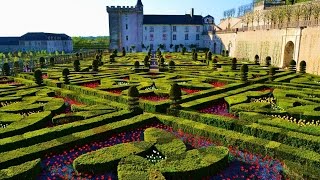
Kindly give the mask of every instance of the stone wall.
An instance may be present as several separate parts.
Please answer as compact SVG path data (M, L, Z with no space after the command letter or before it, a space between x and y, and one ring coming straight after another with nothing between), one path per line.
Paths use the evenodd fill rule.
M222 44L227 50L230 46L230 56L236 57L240 59L248 59L254 62L254 56L259 55L261 62L264 63L267 56L270 56L272 59L272 64L276 66L285 68L288 67L290 60L292 59L296 60L298 64L303 60L305 60L307 64L307 73L318 74L320 73L320 50L319 46L320 42L320 27L309 27L301 30L300 28L293 28L277 29L263 30L249 31L233 33L217 33L217 37L221 39ZM293 49L288 49L289 45L293 43Z
M307 64L307 72L310 73L318 75L320 74L320 27L309 27L302 30L301 44L300 49L299 56L299 60L305 60Z

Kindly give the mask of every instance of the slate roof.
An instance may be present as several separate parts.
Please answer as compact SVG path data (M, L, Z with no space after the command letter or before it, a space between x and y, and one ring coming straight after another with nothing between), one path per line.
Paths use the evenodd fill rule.
M185 15L144 15L143 25L144 24L171 24L194 25L202 25L203 23L203 17L200 15L194 15L192 18L189 13Z
M33 32L29 33L24 34L26 35L21 36L20 40L27 41L42 41L54 39L65 40L71 40L71 37L70 37L65 34L56 34L52 33L36 32Z
M19 45L19 38L21 37L0 37L0 45Z

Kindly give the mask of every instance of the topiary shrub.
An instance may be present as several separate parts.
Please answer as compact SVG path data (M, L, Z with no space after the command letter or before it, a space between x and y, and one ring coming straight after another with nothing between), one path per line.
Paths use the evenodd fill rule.
M14 74L16 75L20 72L19 63L20 62L16 61L14 63Z
M111 63L115 62L115 58L114 54L111 54L110 57L110 63Z
M300 62L300 73L305 74L306 72L306 62L304 60Z
M172 101L170 107L170 108L174 108L177 109L181 108L180 103L179 105L181 98L182 95L180 87L177 83L173 83L175 84L172 84L170 91L170 98Z
M249 71L248 66L247 64L243 64L240 69L241 75L241 81L246 82L247 82L248 78L247 80L248 76L248 69Z
M117 54L118 52L116 48L113 52L114 57L117 57Z
M296 72L296 61L295 60L291 60L290 63L289 70L293 72Z
M4 63L2 69L3 74L6 76L10 76L10 67L8 63Z
M124 47L122 47L122 56L126 56L126 51Z
M134 64L134 71L137 72L138 72L138 70L140 66L140 65L139 61L135 61Z
M225 52L225 56L228 57L229 57L229 50L226 50Z
M255 64L258 65L259 63L259 56L257 55L256 54L254 58L255 60Z
M164 57L161 57L160 60L160 66L163 67L164 67L165 60Z
M186 51L186 47L183 47L182 50L182 55L185 55Z
M40 69L37 69L34 73L35 80L36 84L40 85L39 86L43 83L42 72Z
M73 64L74 68L75 71L78 72L80 71L80 63L79 59L76 59Z
M40 67L43 68L44 68L45 64L45 58L44 57L40 57L39 61L40 63Z
M215 58L213 60L213 70L217 70L217 66L218 60L219 59Z
M92 66L92 71L93 71L97 72L99 67L99 62L96 58L94 61L93 59Z
M276 68L274 67L270 67L269 72L269 81L273 82L272 81L274 80L274 76L276 72Z
M134 112L141 113L142 111L140 107L139 106L139 92L137 88L135 87L137 86L131 86L128 90L128 108L129 110Z
M151 53L152 54L150 49L148 52L148 56L151 57Z
M267 57L266 58L266 66L270 66L271 64L271 57L269 56Z
M148 68L150 67L149 61L150 57L151 56L145 56L144 61L144 66Z
M68 76L70 73L69 69L68 68L64 68L66 69L63 69L62 73L64 81L65 84L69 84L69 80Z
M171 60L168 65L170 70L173 71L175 68L175 62Z
M55 64L54 60L55 60L52 56L50 59L50 66L54 66Z
M225 50L222 50L222 54L220 55L225 56Z
M232 60L232 65L231 69L234 70L238 69L237 68L237 60L238 59L234 58Z
M207 54L207 56L208 60L212 60L212 52L210 50Z
M198 55L196 51L193 55L193 60L196 61L198 60Z
M157 52L157 56L160 57L162 54L161 50L158 48Z

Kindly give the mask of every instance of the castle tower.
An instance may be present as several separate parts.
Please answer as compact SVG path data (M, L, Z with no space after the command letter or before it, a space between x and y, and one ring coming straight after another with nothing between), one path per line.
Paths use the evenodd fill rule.
M124 46L127 51L133 50L136 51L141 51L143 47L141 47L143 39L143 5L141 1L142 0L138 0L135 7L131 6L132 7L126 6L120 6L114 7L116 6L107 7L107 11L109 15L109 20L110 42L110 49L117 49L119 52Z

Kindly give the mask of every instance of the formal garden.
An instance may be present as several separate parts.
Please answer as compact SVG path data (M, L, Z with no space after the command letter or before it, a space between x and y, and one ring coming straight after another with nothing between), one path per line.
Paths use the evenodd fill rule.
M176 179L181 180L192 179L207 180L256 179L271 180L304 179L320 179L320 77L304 73L307 65L304 61L291 61L289 69L284 70L271 66L272 59L256 59L252 62L229 57L227 51L220 55L216 55L209 52L194 52L165 53L160 51L147 53L103 52L99 50L72 54L49 54L11 60L7 55L2 58L2 74L0 81L0 179L104 179L111 180Z

